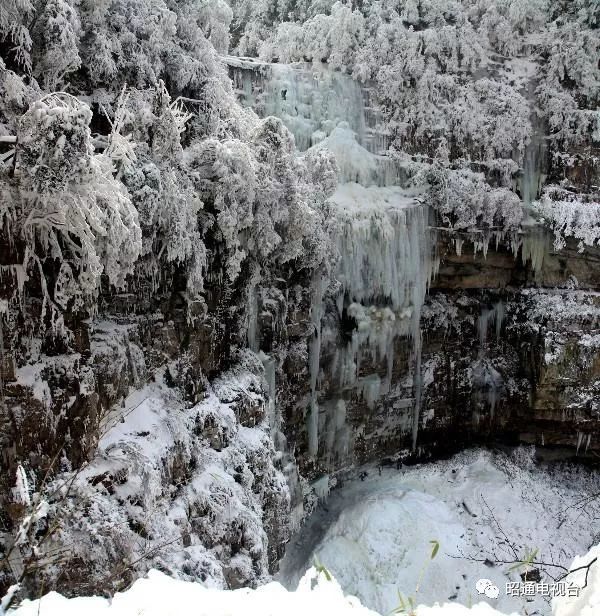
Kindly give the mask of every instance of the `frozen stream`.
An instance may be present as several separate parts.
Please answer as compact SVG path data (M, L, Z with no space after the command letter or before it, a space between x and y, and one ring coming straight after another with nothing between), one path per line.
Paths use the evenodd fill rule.
M278 579L289 588L294 588L315 557L332 572L346 592L358 596L365 605L385 615L398 606L398 590L406 596L414 594L420 572L431 551L430 540L438 540L441 545L439 553L426 570L417 598L419 603L430 604L452 600L467 605L485 600L502 611L545 615L551 613L549 600L539 596L514 598L506 595L506 581L520 581L519 570L509 571L511 565L486 563L478 561L514 561L513 548L521 555L528 549L538 549L538 560L568 567L575 555L586 553L600 532L600 501L582 507L574 507L588 492L600 490L598 479L585 469L560 466L551 470L533 466L528 450L519 449L510 456L477 450L462 453L449 460L400 469L383 468L380 476L377 467L367 468L369 475L363 481L353 480L333 492L290 543ZM491 579L501 591L498 599L489 599L477 593L475 585L480 578ZM547 573L558 577L563 571L548 567Z

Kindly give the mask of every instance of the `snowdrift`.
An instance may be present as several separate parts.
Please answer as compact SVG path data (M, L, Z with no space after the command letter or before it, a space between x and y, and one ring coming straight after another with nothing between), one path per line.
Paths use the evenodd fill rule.
M53 591L37 601L25 601L17 608L8 612L12 616L78 616L84 612L87 616L164 616L192 614L196 616L227 616L238 615L277 616L281 614L292 616L330 616L378 616L375 612L363 607L355 597L345 596L339 584L328 573L311 568L301 580L296 591L290 592L278 583L271 583L255 590L247 589L228 591L206 588L197 583L175 580L156 570L150 571L147 577L139 580L126 592L117 594L111 601L100 597L84 597L68 599ZM578 598L560 597L553 600L552 616L592 616L600 611L600 564L594 563L587 573L587 584L582 590ZM516 616L516 614L505 615L485 603L480 603L470 608L457 604L448 603L431 607L419 606L415 616ZM586 566L600 554L600 546L596 546L586 556L575 558L571 569ZM572 574L573 581L582 587L585 583L586 571L583 569Z

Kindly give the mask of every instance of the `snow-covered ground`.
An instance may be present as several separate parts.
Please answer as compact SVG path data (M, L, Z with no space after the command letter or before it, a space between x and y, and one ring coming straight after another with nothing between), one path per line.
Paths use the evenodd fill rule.
M283 563L279 581L258 588L228 591L189 581L177 580L153 570L124 593L119 593L111 600L99 597L66 598L51 592L38 601L26 601L9 612L13 616L79 616L152 616L187 615L202 616L261 615L368 616L387 615L399 606L398 593L413 598L417 608L403 612L412 616L496 616L511 615L596 616L600 607L600 564L573 573L566 579L581 589L578 597L543 598L515 598L506 596L505 583L519 581L519 572L506 564L487 565L479 560L511 561L529 548L540 549L535 559L573 568L589 565L600 555L600 545L572 562L574 553L585 554L593 541L600 510L598 501L586 502L582 508L582 498L599 490L598 479L590 472L579 468L546 470L533 466L531 450L518 449L510 456L478 450L464 452L449 460L397 470L370 468L364 481L353 480L333 492L291 544ZM477 592L481 577L490 580L500 590L497 600ZM433 560L431 541L440 541L441 547ZM558 568L547 568L548 572L560 577L564 572ZM318 557L317 567L312 566L314 554Z
M546 615L551 613L549 596L513 597L506 594L506 582L520 582L521 569L511 569L511 563L532 550L538 549L536 560L568 567L576 554L585 554L598 539L600 503L597 499L583 508L575 506L588 493L600 491L598 479L583 469L559 468L551 472L534 466L529 450L519 449L510 456L475 450L462 453L449 460L399 470L370 468L364 481L353 481L334 491L290 545L278 577L286 587L293 588L315 558L330 570L345 591L360 598L363 604L384 615L398 606L398 591L405 596L414 596L421 570L426 567L416 600L429 606L437 602L456 601L468 606L483 600L502 611ZM479 595L475 585L480 578L490 579L500 590L497 600ZM436 558L429 560L434 539L442 544ZM558 577L565 572L558 567L545 567L547 574Z
M112 601L97 597L86 597L67 599L56 593L50 593L38 601L27 601L18 609L9 613L13 616L79 616L84 613L88 616L192 616L281 616L331 615L340 616L377 616L374 612L362 606L357 598L344 596L339 584L324 573L318 573L312 568L303 578L295 592L288 592L278 583L269 584L256 590L244 589L233 591L223 591L206 588L199 584L175 580L155 570L151 571L146 579L138 580L128 592L117 594ZM420 608L417 616L502 616L497 612L483 604L472 611L460 606L447 606L442 609Z
M96 597L84 597L67 599L56 593L51 593L36 601L26 601L8 614L14 616L78 616L83 612L88 616L192 616L281 616L304 616L308 614L315 616L378 616L374 612L362 606L359 600L351 596L345 596L338 582L326 572L311 568L303 577L295 591L289 592L278 583L271 583L256 590L244 589L233 591L209 589L197 583L175 580L155 570L150 571L147 578L139 580L127 592L117 594L112 600ZM600 606L600 566L590 570L587 584L579 598L558 598L553 601L552 610L553 616L595 616ZM419 605L409 616L503 616L503 614L482 601L470 608L453 602L432 606ZM600 556L600 546L574 561L573 568L589 563L595 557ZM584 583L584 572L572 574L579 585ZM505 616L519 616L514 612ZM4 611L0 605L0 616ZM520 613L533 614L528 611Z

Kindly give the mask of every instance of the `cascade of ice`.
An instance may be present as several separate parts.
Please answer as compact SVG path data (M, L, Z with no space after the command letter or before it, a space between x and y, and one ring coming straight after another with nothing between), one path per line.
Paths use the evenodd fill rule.
M369 87L360 85L348 76L320 64L283 65L262 63L248 58L223 58L229 66L234 85L243 104L250 106L262 117L273 115L279 117L294 135L298 149L328 148L338 160L340 186L330 200L339 220L337 239L340 259L336 277L341 283L337 303L341 314L345 311L356 323L349 342L336 350L332 369L342 391L353 390L360 392L368 407L373 408L381 396L391 390L396 340L401 337L412 339L414 405L412 441L415 448L418 432L422 383L420 314L434 267L427 209L415 199L416 193L401 189L405 178L402 168L385 155L387 140ZM339 455L329 449L330 434L340 430L339 422L345 419L345 406L329 413L326 400L323 404L321 422L318 395L324 309L323 304L326 281L320 273L313 278L311 308L313 332L309 349L310 375L310 398L307 421L309 455L314 458L324 446L326 456ZM374 365L384 364L385 375L364 373L368 362Z
M545 228L536 224L522 225L524 234L522 240L521 257L524 264L530 261L536 280L540 276L550 244L549 240L549 236Z
M326 464L331 467L339 466L346 459L352 437L352 432L347 423L347 412L345 400L341 399L326 401L321 405L325 416L323 442Z
M258 333L258 306L257 287L255 283L251 282L249 289L248 295L247 328L247 336L248 346L252 351L257 352L259 351Z
M420 326L420 319L413 318L414 328L413 338L414 344L414 386L415 398L413 410L412 429L412 450L416 450L420 417L422 390L422 334Z
M534 111L532 115L532 120L533 130L530 143L526 147L523 164L523 174L521 180L521 194L524 205L526 209L536 200L539 195L544 179L545 160L547 152L547 144L545 134L545 127L543 123L539 118L538 114Z
M398 187L366 188L356 184L341 185L330 200L336 208L340 224L338 236L338 246L341 257L339 265L338 276L344 291L351 301L363 304L380 300L405 318L411 315L413 306L421 306L427 290L431 267L431 247L428 241L428 211L408 192Z
M334 368L338 371L341 388L359 387L368 406L373 406L380 395L390 391L393 368L394 342L400 336L413 338L413 382L414 396L412 442L416 446L419 422L422 381L421 374L421 350L422 342L420 326L421 311L433 269L431 240L428 227L427 211L409 192L397 187L364 187L357 184L348 184L340 187L331 200L337 210L339 219L338 246L341 257L336 278L341 282L341 300L338 304L339 309L346 305L347 314L357 323L349 343L337 350ZM364 358L376 362L387 359L387 373L385 382L375 375L360 377L360 363Z
M505 316L505 307L503 302L499 300L492 309L484 309L478 320L478 331L480 344L480 348L484 349L487 342L488 333L490 325L495 325L496 340L500 340L501 331Z
M364 187L375 185L384 187L404 184L408 177L402 166L386 156L373 153L361 144L359 137L347 122L340 122L326 137L321 135L321 140L310 149L313 150L326 149L333 153L336 159L339 171L339 180L341 184L352 183L357 183Z
M229 66L234 85L243 104L252 107L261 117L274 116L281 119L294 136L299 150L304 151L327 136L341 122L346 122L358 137L360 144L376 142L366 127L363 94L360 85L346 74L328 69L325 64L278 64L262 63L249 59L228 57L224 59ZM370 115L373 122L378 120L377 116Z
M329 69L326 64L316 63L277 64L261 62L254 59L227 56L222 59L228 65L235 89L242 104L252 108L261 117L272 115L281 119L294 136L299 150L304 151L327 137L341 122L345 122L357 138L359 144L373 154L385 154L388 148L389 136L383 126L383 116L373 100L374 88L367 84L359 84L347 74Z
M267 354L259 350L258 355L263 365L268 396L266 410L267 419L272 437L275 447L278 451L282 451L285 447L285 438L281 430L281 415L277 412L276 397L276 359Z
M548 151L546 133L547 128L541 114L536 107L536 90L538 83L537 73L538 67L531 62L528 70L531 70L528 86L524 93L530 103L531 109L530 119L532 127L532 132L530 141L526 147L523 162L523 171L519 182L521 197L527 214L531 205L538 197L545 177L544 173L546 166Z
M486 358L486 347L490 326L495 326L495 337L498 342L500 338L505 317L506 309L503 302L499 301L490 309L484 309L478 319L478 333L480 345L479 353L479 357L473 368L472 379L473 386L483 392L487 400L492 418L493 418L497 402L504 389L504 383L501 374L494 368L489 359Z

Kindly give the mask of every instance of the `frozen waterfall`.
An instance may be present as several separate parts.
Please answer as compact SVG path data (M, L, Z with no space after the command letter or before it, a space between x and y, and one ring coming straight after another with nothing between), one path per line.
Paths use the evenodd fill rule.
M300 151L304 151L327 136L342 122L346 122L357 137L359 143L373 153L384 152L387 148L386 136L378 130L380 116L378 111L364 102L370 98L369 89L362 87L349 76L337 71L333 71L323 64L295 64L291 65L266 63L249 58L225 57L225 61L229 67L235 89L242 104L252 108L260 117L274 116L280 118L295 137L296 145Z
M347 314L355 324L350 341L337 345L330 378L337 379L339 399L321 401L319 389L327 283L319 273L313 280L311 315L313 331L310 347L310 398L307 415L308 450L312 458L322 455L329 460L329 449L335 440L329 432L344 433L345 412L328 413L327 409L345 409L345 397L357 391L369 408L374 408L380 398L391 390L396 340L404 338L412 345L412 375L413 391L412 416L407 423L412 426L412 445L416 447L420 417L421 379L421 344L420 315L432 272L432 251L427 208L416 199L418 193L402 188L405 178L401 165L386 156L387 137L380 127L381 119L370 102L371 90L342 73L320 64L269 64L246 58L228 57L226 61L240 100L262 117L273 115L281 119L294 136L298 150L326 148L335 155L339 170L339 187L330 200L338 219L337 244L340 258L336 278L340 283L335 299L340 315ZM385 362L388 374L361 374L362 361ZM396 412L407 414L403 407Z

